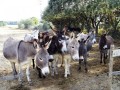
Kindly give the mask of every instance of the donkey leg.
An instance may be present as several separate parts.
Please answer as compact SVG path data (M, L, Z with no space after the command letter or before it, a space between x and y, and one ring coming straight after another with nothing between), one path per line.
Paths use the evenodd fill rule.
M103 53L101 52L100 52L100 65L102 62Z
M36 66L37 71L38 69L38 74L39 78L42 78L42 73L40 68Z
M88 72L87 63L87 57L84 58L84 60L85 70L86 74Z
M68 60L67 72L68 75L70 75L70 60Z
M79 66L78 71L82 70L81 69L81 60L79 58Z
M63 67L63 62L64 62L63 58L63 54L62 56L61 63L61 67Z
M65 73L64 77L67 78L67 70L68 72L67 68L68 70L67 66L68 68L67 59L64 60L65 64Z
M16 77L17 73L16 69L15 64L14 62L11 62L11 64L13 71L14 78L18 78Z
M54 65L55 67L55 73L57 76L58 72L58 65L57 67L58 63L58 57L55 61Z
M30 72L29 68L30 66L30 62L26 69L26 73L27 79L29 83L29 85L32 85L32 82L30 76Z
M32 58L33 66L33 70L35 67L34 58L33 60Z
M18 80L20 85L22 85L23 82L22 81L23 72L22 71L22 67L20 63L19 66L19 74L18 74L19 76Z
M106 50L105 55L105 59L109 58L108 57L108 50Z
M106 53L102 54L104 55L103 58L104 64L106 64L106 60L107 54Z
M90 55L89 54L89 50L87 53L88 58Z
M51 63L51 76L54 76L55 69L55 65L54 64L55 60L54 59Z

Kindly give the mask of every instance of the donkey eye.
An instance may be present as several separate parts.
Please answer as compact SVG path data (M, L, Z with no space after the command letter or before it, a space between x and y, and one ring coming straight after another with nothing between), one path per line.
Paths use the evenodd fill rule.
M65 38L68 40L69 40L69 38Z
M72 48L74 48L73 46Z
M41 58L38 59L41 61L43 61L43 59Z
M60 39L59 41L61 41Z

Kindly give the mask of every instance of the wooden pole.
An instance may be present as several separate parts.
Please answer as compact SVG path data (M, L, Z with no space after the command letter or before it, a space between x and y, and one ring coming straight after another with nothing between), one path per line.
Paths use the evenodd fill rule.
M113 66L113 62L112 51L114 47L114 45L111 45L110 52L110 56L109 69L109 90L113 90L112 87L112 76Z

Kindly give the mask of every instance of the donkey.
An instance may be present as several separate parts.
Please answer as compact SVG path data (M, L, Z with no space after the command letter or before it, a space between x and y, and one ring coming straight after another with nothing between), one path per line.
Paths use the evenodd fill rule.
M79 68L78 69L80 72L81 68L81 61L84 61L85 69L86 73L88 71L87 64L87 56L88 58L87 51L88 53L87 48L86 42L83 38L80 42L79 40L79 58L80 56L79 63Z
M15 64L18 63L19 72L18 77L19 84L22 85L22 78L23 74L22 69L23 65L27 64L26 67L27 65L26 69L26 73L27 79L30 85L32 85L32 81L30 77L30 73L29 68L30 68L31 60L32 59L34 58L36 54L39 56L37 53L36 47L37 44L35 40L33 40L30 42L26 42L22 40L20 41L14 39L10 37L11 38L9 38L4 42L3 53L4 57L9 60L12 66L14 78L15 77L16 79L15 75L16 77L17 73L16 69ZM49 70L43 69L43 70L44 74L49 72L47 71ZM38 63L38 65L40 64L42 63ZM46 58L48 55L47 53ZM39 53L41 51L37 52Z
M36 65L36 67L38 71L39 77L42 78L42 77L45 78L50 72L48 64L49 60L49 54L47 50L47 47L41 47L35 57Z
M41 43L41 47L43 47L47 44L45 43L48 43L50 40L51 42L48 49L47 50L49 54L49 64L51 72L51 75L54 76L54 72L56 74L58 74L57 69L57 65L58 59L57 59L59 56L60 50L60 46L58 41L58 37L56 36L49 36L45 37ZM41 78L41 77L40 76L40 78Z
M35 47L36 44L35 41L31 42L25 42L21 40L21 41L16 40L10 37L10 38L7 39L4 43L3 50L3 54L5 58L9 60L12 66L14 78L17 74L16 67L15 68L15 63L18 63L19 73L19 77L18 81L19 81L21 85L22 83L22 66L27 63L27 67L26 72L27 79L29 83L29 84L33 84L31 83L30 74L29 68L30 66L30 61L32 60L26 60L29 58L34 58L34 57L36 54L37 53Z
M62 53L61 50L62 44L59 43L60 39L60 37L55 35L51 37L50 35L48 39L51 39L51 41L50 45L48 49L48 52L50 56L49 59L49 63L51 72L51 76L54 76L54 74L58 74L58 62L61 61L62 57ZM45 40L44 42L46 43L46 42L50 40Z
M96 41L95 35L93 31L92 31L87 34L82 33L78 34L77 41L78 39L79 45L79 58L80 56L79 63L79 67L78 69L80 72L81 68L81 62L84 61L85 68L85 72L89 71L88 70L87 65L87 60L89 53L88 53L92 48L92 46Z
M99 42L100 58L100 63L104 62L104 64L106 64L106 60L110 53L109 50L112 44L113 45L114 45L114 41L112 37L111 36L106 34L105 32L103 35L101 35Z
M60 43L61 39L59 38L62 38L58 36L60 35L56 36L53 36L51 44L48 50L49 53L52 57L53 55L53 61L51 57L50 59L52 60L51 63L51 75L54 76L54 74L58 74L58 61L59 63L62 59L62 54L61 47L62 49L62 44Z
M95 31L92 31L87 34L81 33L80 32L77 36L77 40L79 41L83 41L81 40L85 41L87 48L87 55L89 55L89 51L93 48L92 47L96 42L96 38L94 32Z
M65 39L67 40L62 40L61 44L62 42L62 46L61 50L63 54L63 59L65 66L65 74L64 76L66 79L69 74L70 76L70 64L71 60L79 60L79 54L78 50L79 48L79 44L75 38L76 37L70 36L71 38ZM66 36L64 37L66 38Z
M39 46L35 46L39 48L38 50L39 50L37 54L36 55L35 59L36 63L36 68L38 72L38 76L41 78L45 78L48 73L49 75L50 70L49 72L49 68L48 64L50 55L49 55L48 51L47 51L51 42L51 40L48 40L48 36L46 34L46 37L44 37L45 35L44 33L44 36L40 34L42 33L39 33L40 35L39 37L38 33L39 32L35 32L31 34L27 34L24 38L25 41L29 42L29 40L33 39L37 41L37 45ZM34 57L32 60L33 64L33 69L35 66ZM43 39L42 37L40 41L39 42L38 37L40 39L41 36L43 36Z

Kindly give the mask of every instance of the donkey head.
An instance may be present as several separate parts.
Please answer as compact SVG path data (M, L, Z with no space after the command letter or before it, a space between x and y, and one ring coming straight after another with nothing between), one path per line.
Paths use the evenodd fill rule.
M43 75L46 76L48 73L49 75L49 68L48 64L49 60L49 55L48 51L47 51L50 45L51 41L47 43L46 44L46 45L40 48L39 49L38 53L37 54L35 60L36 58L36 66L41 69Z
M92 31L88 33L89 39L92 43L92 44L96 43L96 39L94 31Z
M64 37L65 38L61 40L62 48L61 49L63 54L67 53L71 55L73 60L79 60L79 55L78 51L79 47L79 44L75 37L74 33L72 32L70 35L70 36L63 35Z
M79 48L79 44L77 40L75 39L71 39L68 44L67 49L69 54L70 52L71 55L73 60L79 60L79 51L78 53Z
M83 60L84 58L87 54L87 49L86 42L83 38L80 42L79 40L79 54L80 60Z

